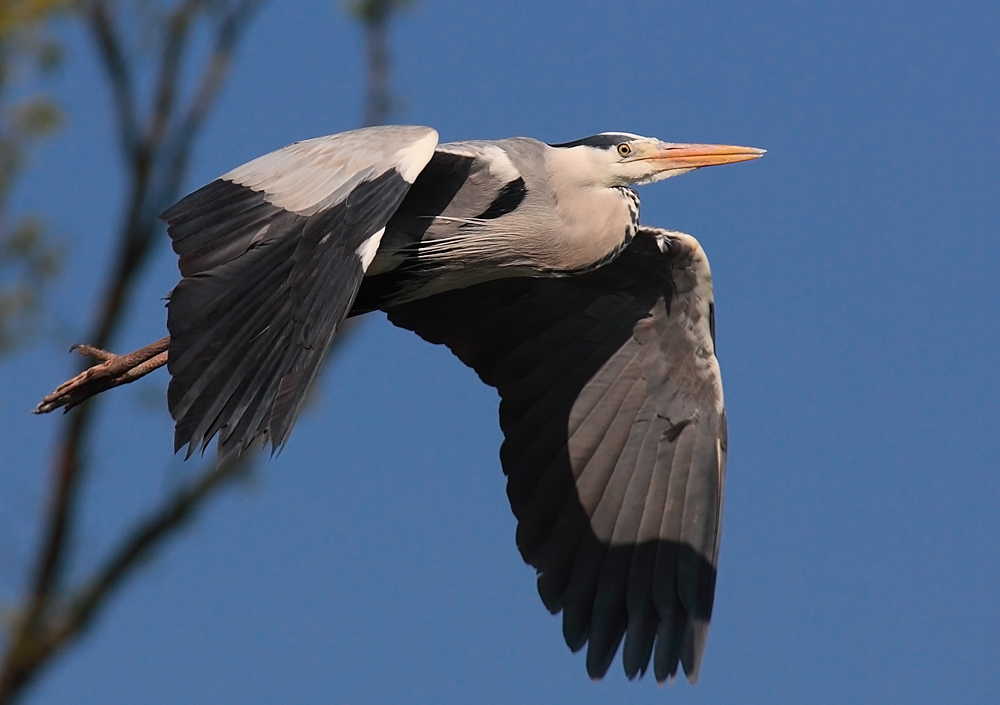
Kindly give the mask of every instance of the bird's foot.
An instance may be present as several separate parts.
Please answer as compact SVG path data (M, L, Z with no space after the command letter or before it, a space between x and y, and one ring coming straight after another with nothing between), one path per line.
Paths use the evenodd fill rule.
M67 411L91 397L108 389L135 381L167 363L170 337L168 336L156 342L126 355L119 355L85 344L73 345L71 349L85 356L94 358L100 362L60 385L50 394L46 396L33 412L37 414L47 413L61 407Z

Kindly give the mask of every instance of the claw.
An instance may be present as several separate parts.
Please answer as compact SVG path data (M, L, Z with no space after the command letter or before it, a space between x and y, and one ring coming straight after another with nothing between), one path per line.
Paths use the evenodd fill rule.
M122 356L85 344L76 344L69 349L101 361L60 385L40 402L33 412L37 414L48 413L63 406L66 411L91 397L113 387L132 382L167 363L170 336L129 354Z
M119 356L115 354L93 346L83 343L78 343L71 347L71 351L75 351L83 356L95 358L102 361L109 361L116 358L130 357L128 356ZM142 351L137 351L130 355L134 355Z

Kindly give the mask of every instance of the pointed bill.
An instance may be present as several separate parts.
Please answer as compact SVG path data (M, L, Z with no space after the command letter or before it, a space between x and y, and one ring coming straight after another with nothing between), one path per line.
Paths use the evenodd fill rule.
M657 161L664 170L688 169L735 163L759 158L765 154L765 150L749 147L726 145L689 144L662 143L662 148L640 158Z

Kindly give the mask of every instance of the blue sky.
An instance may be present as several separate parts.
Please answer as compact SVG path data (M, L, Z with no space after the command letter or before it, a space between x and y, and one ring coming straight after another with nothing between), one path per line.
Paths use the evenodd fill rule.
M769 149L762 161L699 172L641 189L643 221L695 234L711 256L730 437L729 468L716 608L699 685L626 682L618 661L601 684L587 680L582 654L570 655L516 549L498 458L497 396L447 353L373 315L342 350L284 452L244 486L227 493L132 581L97 626L31 692L28 703L408 702L979 703L995 699L1000 648L1000 478L996 454L1000 304L1000 135L997 130L1000 8L995 2L470 2L421 1L392 31L399 122L432 125L445 140L525 134L556 143L611 129L678 141L741 144ZM68 249L68 267L53 296L55 338L0 362L0 599L13 600L32 544L58 417L34 418L27 411L77 363L62 351L87 327L122 195L107 101L85 40L69 32L69 60L55 83L70 121L36 156L15 201L18 210L44 213ZM331 1L272 2L250 30L229 86L201 141L188 186L192 189L243 162L292 141L355 127L361 113L361 37ZM76 548L78 574L101 556L119 532L192 470L171 455L171 423L160 398L167 382L161 373L110 395L103 407ZM129 350L164 335L162 300L178 276L165 236L116 347Z

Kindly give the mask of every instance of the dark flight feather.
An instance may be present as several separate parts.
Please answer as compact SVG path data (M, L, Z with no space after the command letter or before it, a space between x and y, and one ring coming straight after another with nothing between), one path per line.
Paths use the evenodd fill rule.
M277 450L288 437L307 394L341 324L350 309L365 271L358 248L386 224L410 186L393 168L377 177L360 183L342 201L312 215L298 215L268 203L260 192L220 180L185 198L164 215L185 276L172 293L168 306L168 327L170 333L168 406L176 422L175 449L187 446L189 455L220 433L220 452L240 451L261 436Z
M571 278L514 278L494 281L387 308L390 321L449 348L501 394L500 421L505 438L500 454L511 506L518 520L517 543L525 561L537 568L539 593L549 610L563 612L564 637L574 651L588 644L587 668L593 678L603 677L624 637L623 664L629 678L645 672L652 660L658 682L675 675L680 664L693 682L697 677L712 609L717 560L726 444L717 366L699 363L715 354L684 326L700 324L703 292L711 290L706 273L693 267L691 246L663 231L644 228L618 259L596 271Z

